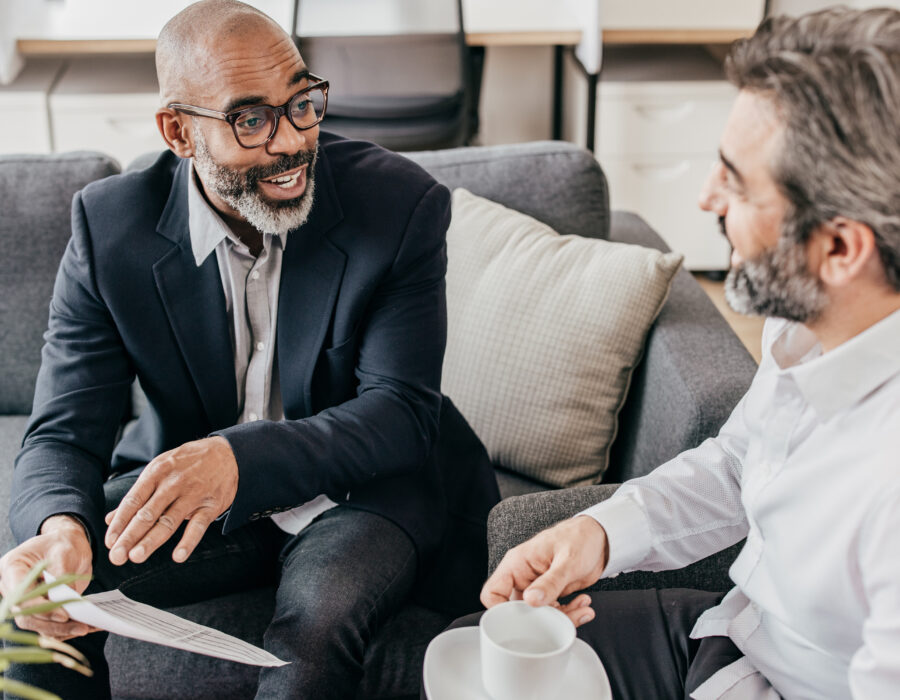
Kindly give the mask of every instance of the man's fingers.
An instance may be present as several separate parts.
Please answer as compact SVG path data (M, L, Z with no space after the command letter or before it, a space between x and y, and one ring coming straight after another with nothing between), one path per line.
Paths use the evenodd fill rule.
M590 607L591 603L591 599L589 595L585 594L581 594L564 606L560 606L561 611L565 613L577 627L592 620L595 616L595 611Z
M63 608L59 608L47 612L27 615L31 618L47 622L58 622L63 623L69 621L69 617ZM46 596L40 596L23 601L21 605L13 606L12 610L14 614L23 616L28 614L28 609L43 605L47 605L51 602Z
M490 608L498 604L512 599L513 589L511 576L499 575L495 571L495 574L489 578L483 587L480 595L480 599L485 608Z
M173 560L180 563L185 561L190 555L199 543L214 518L210 510L206 508L201 508L191 515L186 526L184 534L173 552Z
M142 474L124 497L113 513L104 541L107 548L112 549L140 509L145 506L155 492L155 484L149 478L145 479L145 474Z
M565 588L570 578L567 573L565 564L560 564L559 560L555 560L548 570L538 576L524 589L523 596L524 601L534 606L547 604L558 599L565 592Z
M124 564L128 559L137 562L144 561L151 552L170 536L171 532L148 551L140 552L140 544L159 523L159 518L173 507L173 497L169 491L160 489L155 492L135 513L111 547L109 560L116 565ZM113 532L115 522L110 526L106 540L110 539L109 533ZM157 531L157 537L162 535L164 531ZM182 511L181 519L187 511Z
M23 615L15 617L15 622L19 628L28 631L32 631L58 640L62 640L85 635L97 629L79 622L70 622L60 623L40 619L36 616L27 616Z
M136 545L128 551L128 558L135 563L142 563L174 534L187 515L188 511L183 505L183 500L177 500L168 509L157 518L155 523Z

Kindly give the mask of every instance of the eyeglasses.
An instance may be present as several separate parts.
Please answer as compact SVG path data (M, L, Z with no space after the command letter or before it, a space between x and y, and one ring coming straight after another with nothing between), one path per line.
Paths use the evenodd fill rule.
M321 77L309 74L312 83L297 93L281 106L259 105L236 109L226 113L185 104L173 103L166 107L189 115L213 118L229 122L239 146L250 149L263 146L274 137L283 114L297 130L307 130L319 124L325 115L329 82Z

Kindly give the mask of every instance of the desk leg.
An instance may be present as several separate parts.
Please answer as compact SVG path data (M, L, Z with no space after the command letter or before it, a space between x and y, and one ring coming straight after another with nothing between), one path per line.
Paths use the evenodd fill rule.
M562 121L563 99L563 75L564 45L554 45L553 81L552 130L552 139L557 140L562 140Z

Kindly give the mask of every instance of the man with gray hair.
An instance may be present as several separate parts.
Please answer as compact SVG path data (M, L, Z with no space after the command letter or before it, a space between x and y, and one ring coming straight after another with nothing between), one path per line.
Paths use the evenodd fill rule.
M549 529L509 552L482 589L482 601L488 607L516 597L540 606L624 571L678 569L747 538L729 573L736 586L726 595L684 590L606 592L580 596L563 608L604 661L616 698L890 698L900 689L900 364L900 11L833 9L797 18L766 19L752 38L736 42L727 61L727 74L740 91L720 142L720 158L700 196L701 207L716 214L734 250L726 297L735 310L768 316L763 335L764 357L750 388L717 436L620 488L613 497Z

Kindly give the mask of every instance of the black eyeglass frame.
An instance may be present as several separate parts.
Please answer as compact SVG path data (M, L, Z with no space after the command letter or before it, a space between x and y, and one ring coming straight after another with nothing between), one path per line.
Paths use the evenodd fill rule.
M181 103L169 103L167 108L193 116L207 117L225 121L230 124L236 141L243 148L250 149L262 147L274 138L282 116L286 116L293 127L298 130L307 130L319 124L322 120L327 110L327 105L329 81L319 76L309 73L307 78L313 82L293 95L283 104L279 106L265 105L252 105L227 112L223 112ZM247 146L241 142L237 132L236 123L242 115L265 106L274 111L275 117L271 131L267 138L261 143L254 146ZM321 113L312 124L298 125L294 120L288 108L291 103L300 95L316 89L321 89L323 93L323 101Z

